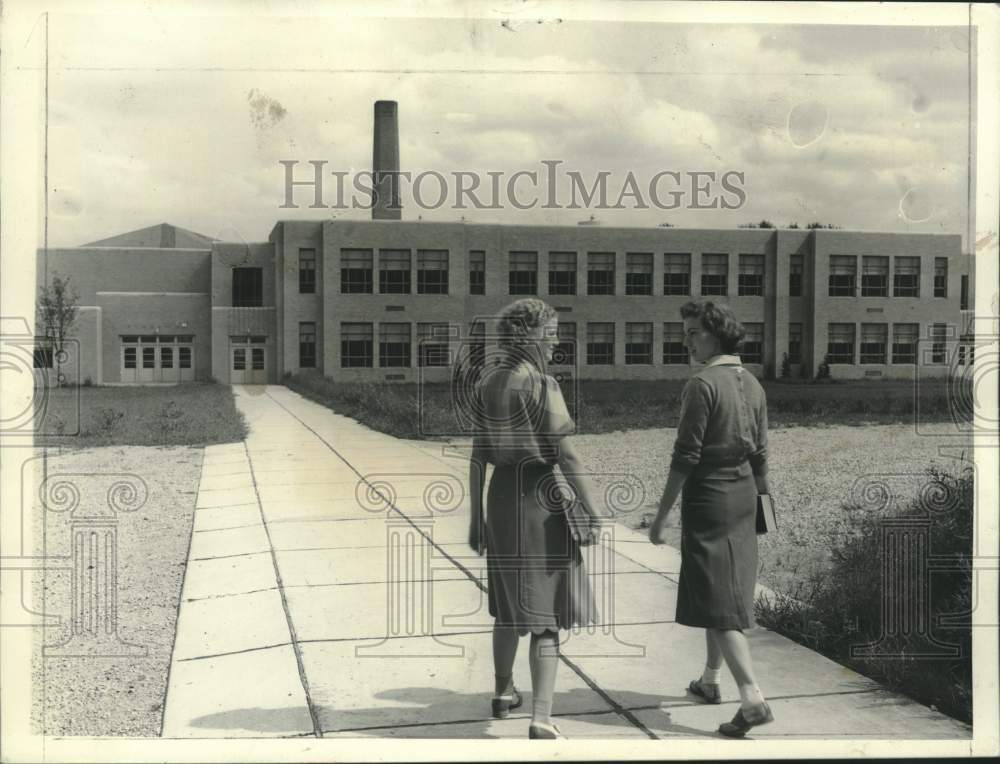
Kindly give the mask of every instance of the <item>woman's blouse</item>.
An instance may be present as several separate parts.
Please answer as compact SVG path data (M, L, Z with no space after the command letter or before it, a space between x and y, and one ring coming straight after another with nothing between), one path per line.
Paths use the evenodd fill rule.
M543 373L530 363L525 362L513 367L496 366L485 369L476 388L477 432L473 444L484 460L498 466L506 466L528 463L555 465L559 457L558 446L561 439L575 430L574 422L570 416L558 383L552 376Z
M755 376L744 368L737 356L720 356L689 379L683 390L679 425L670 468L689 475L696 467L734 466L748 461L753 475L767 474L767 421L766 400L763 388Z

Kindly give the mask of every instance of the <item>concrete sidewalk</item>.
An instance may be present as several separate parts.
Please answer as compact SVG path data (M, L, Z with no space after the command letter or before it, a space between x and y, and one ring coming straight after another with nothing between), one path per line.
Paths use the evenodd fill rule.
M531 703L526 641L519 652L514 679L525 695L525 705L503 722L490 718L493 673L484 561L465 545L468 514L466 457L448 457L440 445L402 441L370 430L280 386L237 388L237 402L251 430L245 443L206 448L166 701L164 737L247 737L338 736L477 738L526 738ZM565 634L554 709L560 729L570 738L719 738L716 728L738 708L738 690L724 671L722 706L702 705L683 691L700 672L704 655L703 632L674 624L679 552L650 544L644 535L616 525L602 545L588 549L588 567L604 620L598 629ZM752 732L757 739L843 738L969 739L971 728L881 688L877 684L765 629L749 633L758 675L778 721Z

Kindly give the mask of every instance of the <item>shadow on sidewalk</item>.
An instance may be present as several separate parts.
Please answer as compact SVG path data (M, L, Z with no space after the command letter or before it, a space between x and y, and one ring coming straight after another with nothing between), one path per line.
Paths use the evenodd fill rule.
M462 737L496 738L487 730L495 721L490 715L490 692L464 693L434 686L416 686L389 690L376 694L375 698L387 702L381 706L340 708L324 703L316 703L316 712L324 732L356 733L377 736L452 737L447 728L462 725ZM251 731L266 735L303 735L304 708L244 708L202 716L192 721L192 726L205 729ZM555 694L553 709L556 719L573 719L585 723L619 728L630 723L590 688L574 688ZM672 723L668 708L661 708L661 704L696 704L689 695L658 695L629 691L611 692L626 709L639 708L656 714L654 723L657 733L673 736L715 736L715 732ZM531 690L522 689L524 705L511 713L510 719L529 720L531 713ZM478 723L483 727L477 731L469 727Z

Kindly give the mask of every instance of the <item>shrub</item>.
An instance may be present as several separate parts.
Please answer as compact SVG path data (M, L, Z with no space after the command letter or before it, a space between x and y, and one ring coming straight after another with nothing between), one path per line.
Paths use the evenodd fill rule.
M829 359L829 355L824 355L823 362L819 365L814 379L821 380L829 380L831 377Z
M124 418L124 412L114 408L106 407L98 410L95 414L94 418L96 431L102 435L112 435Z
M893 515L865 513L860 507L844 506L857 517L832 547L830 569L812 574L800 600L781 595L771 599L758 598L756 611L760 623L914 698L964 721L971 722L971 627L960 622L971 612L971 564L974 486L971 467L956 476L933 469L927 470L928 479L917 498ZM930 521L930 555L949 559L949 572L936 574L931 580L928 613L917 613L915 617L926 616L937 641L958 646L958 657L918 657L927 648L926 639L916 628L893 635L884 634L883 601L888 595L878 583L884 579L883 521L890 518ZM880 642L881 656L857 658L851 656L852 646ZM957 616L952 624L941 623L942 616ZM912 587L900 587L914 592L922 585L914 580ZM915 570L912 575L927 576L927 570Z
M784 351L780 368L780 377L783 379L788 379L791 375L791 363L787 352Z

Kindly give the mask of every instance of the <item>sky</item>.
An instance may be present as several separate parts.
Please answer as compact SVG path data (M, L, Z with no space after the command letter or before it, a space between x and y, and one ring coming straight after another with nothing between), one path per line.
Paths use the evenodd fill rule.
M964 27L771 26L477 19L384 19L181 17L119 17L58 14L49 19L49 246L73 246L164 221L228 241L264 241L277 219L369 219L368 210L309 209L310 193L295 192L300 209L285 209L284 160L297 160L301 179L311 177L310 160L323 160L325 170L352 173L371 169L372 102L385 98L399 103L401 170L420 173L543 171L542 160L557 160L586 180L606 171L613 201L630 171L641 183L660 171L741 172L745 203L737 209L688 209L689 192L681 209L577 209L416 209L404 188L404 219L573 225L592 215L603 225L731 228L765 218L779 224L822 222L853 230L966 233L969 177L969 34ZM325 201L336 201L331 174Z

